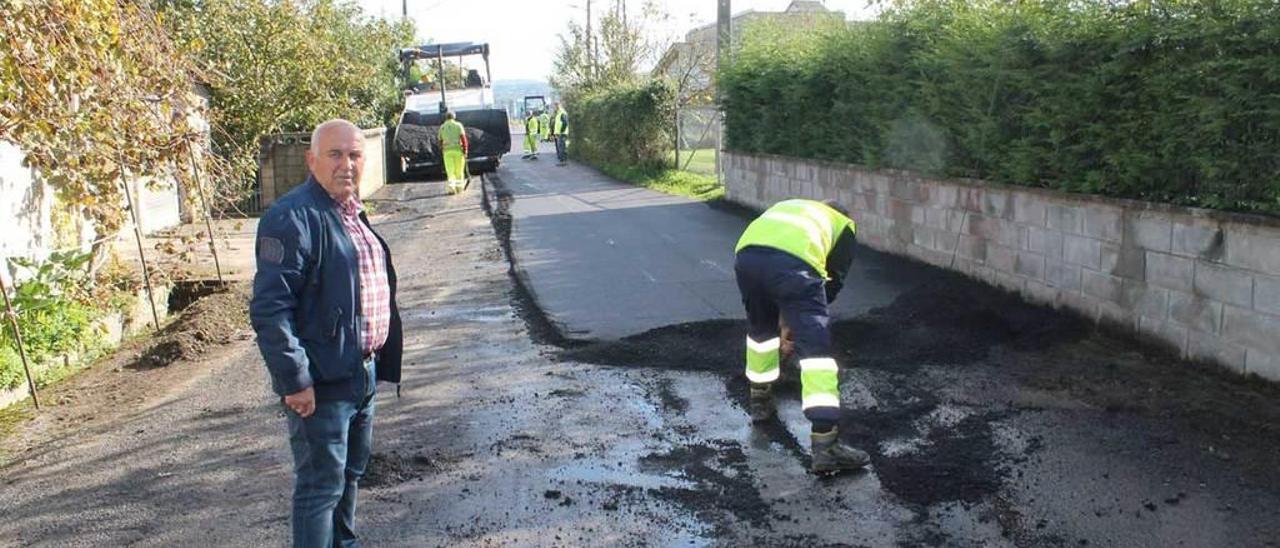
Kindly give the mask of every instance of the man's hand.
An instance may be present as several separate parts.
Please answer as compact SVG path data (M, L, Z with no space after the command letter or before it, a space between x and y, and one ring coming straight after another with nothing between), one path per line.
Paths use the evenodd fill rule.
M313 414L316 408L315 401L315 396L313 387L309 387L301 391L285 396L284 401L285 405L298 414L301 418L306 418Z

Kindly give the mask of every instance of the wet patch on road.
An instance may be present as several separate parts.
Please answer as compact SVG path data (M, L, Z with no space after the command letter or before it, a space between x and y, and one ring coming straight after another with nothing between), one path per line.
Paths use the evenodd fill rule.
M714 441L710 443L678 447L666 452L647 455L640 459L640 469L649 472L675 471L680 478L692 483L692 487L677 487L667 486L649 489L654 496L685 506L696 516L709 523L721 523L720 516L726 514L757 528L771 529L770 521L776 517L755 486L755 480L742 448L736 442Z

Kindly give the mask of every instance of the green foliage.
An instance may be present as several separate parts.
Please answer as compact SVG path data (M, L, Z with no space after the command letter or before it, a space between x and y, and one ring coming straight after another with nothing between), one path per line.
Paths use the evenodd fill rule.
M650 31L666 24L669 18L656 1L648 0L644 4L640 14L633 14L628 19L623 2L615 1L598 20L594 28L587 28L572 20L568 22L564 33L559 35L560 43L553 62L553 73L548 80L565 101L572 102L585 95L618 86L636 82L644 62L653 56L658 48L645 37Z
M1280 214L1280 106L1274 90L1279 89L1280 4L1269 0L1151 0L1135 2L1092 0L901 0L876 22L821 32L784 34L774 29L750 29L733 65L720 76L725 96L727 146L731 149L917 170L937 174L1222 209Z
M644 83L620 85L586 95L569 105L571 151L577 157L595 165L620 164L646 168L656 168L661 166L674 138L671 134L676 108L674 88L666 81L652 80Z
M161 0L166 23L174 36L190 50L211 81L211 114L216 150L238 161L245 174L252 174L261 136L284 131L309 131L317 124L333 117L343 117L362 127L389 125L403 105L404 78L395 50L413 44L413 24L366 17L356 4L340 0L203 0L197 1Z
M95 305L84 272L90 253L53 253L47 260L39 263L19 258L10 259L10 263L20 270L25 270L28 277L14 288L11 298L18 320L27 356L32 363L40 366L32 374L39 376L51 365L56 365L62 357L94 349L100 341L100 336L93 323L102 315ZM10 325L6 322L0 335L0 389L13 387L25 381L16 341Z
M682 196L698 200L717 200L724 196L724 187L717 183L716 177L666 168L645 168L622 164L603 164L598 166L602 172L611 177L640 186L668 194Z

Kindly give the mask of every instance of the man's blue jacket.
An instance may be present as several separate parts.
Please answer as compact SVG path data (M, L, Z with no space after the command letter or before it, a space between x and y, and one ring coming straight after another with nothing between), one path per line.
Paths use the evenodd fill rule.
M319 184L311 178L277 200L259 220L255 252L257 265L249 316L257 337L257 342L271 376L273 389L280 396L292 394L314 385L317 399L361 400L367 392L361 345L362 328L359 288L359 268L356 251L341 222L335 202ZM403 331L396 301L396 277L387 243L377 236L386 254L387 277L390 289L391 321L387 343L377 352L376 371L378 380L400 383L403 348ZM362 212L359 219L368 225L367 217Z

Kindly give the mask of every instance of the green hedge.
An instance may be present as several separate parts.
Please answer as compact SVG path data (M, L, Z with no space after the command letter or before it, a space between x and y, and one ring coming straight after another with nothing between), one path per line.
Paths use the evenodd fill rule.
M619 164L641 167L660 167L674 139L671 132L675 120L676 96L674 88L666 81L652 80L646 82L616 86L583 96L569 104L570 128L570 151L575 157L596 165Z
M761 25L750 28L733 65L720 76L725 96L727 147L733 150L830 160L956 176L1221 209L1280 213L1280 3L1270 0L1156 0L1120 3L1100 0L919 0L902 2L875 22L801 34Z

